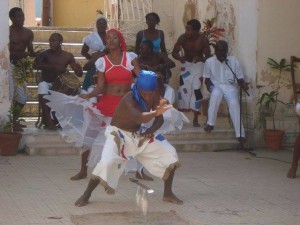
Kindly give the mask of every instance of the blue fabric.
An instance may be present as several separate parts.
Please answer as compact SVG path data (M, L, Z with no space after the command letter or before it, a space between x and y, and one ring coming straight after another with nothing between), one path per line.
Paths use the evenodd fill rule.
M138 88L143 91L148 92L150 92L156 90L157 86L157 75L156 73L151 71L141 70L138 77L137 78L136 83Z
M153 52L156 53L160 52L160 43L161 45L160 31L158 31L159 33L159 37L156 39L152 41L153 47ZM143 37L141 41L141 43L146 40L149 40L145 37L144 32L143 30Z
M140 95L136 84L134 84L134 87L133 85L132 90L134 98L142 108L146 111L147 111L147 106L146 104Z
M147 106L145 102L141 96L140 95L139 90L147 92L151 92L156 90L157 86L157 74L151 71L141 70L138 77L137 76L136 82L132 88L133 95L135 99L144 110L147 111Z
M165 139L163 135L161 134L159 134L154 138L160 141L164 141Z

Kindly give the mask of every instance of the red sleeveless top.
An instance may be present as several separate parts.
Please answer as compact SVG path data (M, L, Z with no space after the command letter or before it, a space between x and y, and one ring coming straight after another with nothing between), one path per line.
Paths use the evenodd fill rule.
M126 68L126 63L127 59L126 56L126 52L123 52L122 61L121 59L121 64L117 65L112 64L111 62L106 55L103 57L105 61L105 79L108 84L110 83L114 83L131 84L133 80L132 76L132 72Z

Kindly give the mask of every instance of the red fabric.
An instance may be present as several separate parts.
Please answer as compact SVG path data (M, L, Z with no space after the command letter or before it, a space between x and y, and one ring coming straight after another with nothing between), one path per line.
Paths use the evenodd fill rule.
M124 37L121 32L115 29L109 29L107 32L107 33L112 32L116 33L120 41L121 46L121 50L125 52L127 50L126 43Z
M127 59L126 56L126 52L124 52L123 55L121 65L115 65L111 63L107 56L105 56L103 57L105 61L105 79L108 84L111 83L119 83L132 85L131 84L133 80L132 77L132 72L126 69L126 63Z
M120 101L123 96L104 95L102 95L98 103L94 103L94 105L103 115L108 117L112 117L114 113L116 108Z

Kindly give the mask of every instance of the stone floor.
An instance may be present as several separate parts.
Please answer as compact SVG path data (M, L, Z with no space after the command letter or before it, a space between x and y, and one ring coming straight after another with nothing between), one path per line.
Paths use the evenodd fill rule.
M161 201L163 189L163 183L158 179L145 183L156 191L149 195L149 201L148 210L149 214L156 212L166 213L172 211L181 219L192 225L295 225L300 223L300 178L292 180L285 177L293 153L286 150L275 152L259 149L256 157L242 151L228 152L220 152L178 153L183 167L178 169L174 179L174 191L184 202L182 207ZM135 203L136 185L128 180L133 174L122 176L116 194L112 196L105 194L102 188L95 189L89 205L79 208L74 206L74 202L83 192L89 180L72 181L68 178L76 173L79 167L79 156L27 156L19 153L17 156L9 157L0 156L0 225L73 225L72 218L87 217L92 214L108 214L115 213L116 222L120 213L136 214L140 210ZM104 224L99 220L96 224ZM146 222L142 224L154 224ZM80 223L75 222L82 225L87 223Z

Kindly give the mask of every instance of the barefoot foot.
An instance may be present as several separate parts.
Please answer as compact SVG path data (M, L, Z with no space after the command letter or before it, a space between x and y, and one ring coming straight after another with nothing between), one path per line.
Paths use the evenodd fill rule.
M297 166L294 166L292 165L287 174L287 177L291 179L297 178L296 177Z
M80 207L84 206L88 204L88 201L91 195L89 194L84 194L75 202L75 206Z
M153 178L147 175L143 172L143 169L141 173L137 172L136 173L136 178L141 180L152 181L153 181Z
M163 197L163 201L170 202L178 205L182 205L183 203L183 201L179 199L172 193L173 194L166 196L168 195L164 195Z
M80 171L80 172L76 174L76 175L71 177L70 179L74 181L76 180L85 179L87 177L87 173L85 172Z

